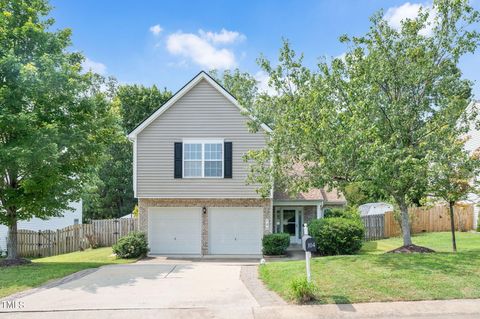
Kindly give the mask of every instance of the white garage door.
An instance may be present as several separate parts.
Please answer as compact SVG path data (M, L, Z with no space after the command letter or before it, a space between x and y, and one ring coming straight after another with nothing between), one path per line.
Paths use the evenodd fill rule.
M181 207L153 207L148 209L148 239L151 254L201 254L201 208Z
M209 208L209 254L261 254L261 241L263 234L263 209L257 207L253 208L239 207L224 207L220 208Z

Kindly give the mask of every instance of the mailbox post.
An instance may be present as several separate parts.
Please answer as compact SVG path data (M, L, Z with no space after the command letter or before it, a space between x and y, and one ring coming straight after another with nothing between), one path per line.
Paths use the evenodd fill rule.
M316 246L314 238L308 235L308 229L307 224L304 224L304 234L302 237L302 247L305 252L306 258L306 263L307 281L310 282L311 280L311 273L310 266L311 252L315 252L316 250Z

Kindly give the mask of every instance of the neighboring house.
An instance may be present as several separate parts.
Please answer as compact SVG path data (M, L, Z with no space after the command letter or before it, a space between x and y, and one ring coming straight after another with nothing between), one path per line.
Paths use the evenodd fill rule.
M465 144L465 148L471 153L472 153L480 149L480 131L477 127L476 123L472 122L470 125L469 132L468 134L469 138ZM474 224L475 230L478 223L478 219L480 211L480 198L479 194L471 193L468 197L469 202L475 203L474 210ZM467 109L467 112L471 112L475 107L476 112L480 112L480 101L473 101ZM480 114L477 116L477 120L480 120Z
M378 215L382 215L386 213L387 212L393 211L393 206L390 204L382 202L378 202L376 203L367 203L359 206L358 208L361 216Z
M312 218L321 217L323 207L330 205L345 205L345 199L318 189L292 198L277 192L268 198L263 198L256 193L257 185L247 185L246 180L249 170L249 164L244 162L243 157L248 151L265 148L270 128L263 124L257 133L251 133L247 126L249 118L233 96L204 72L200 72L168 101L139 125L128 136L133 143L134 191L139 207L139 228L147 234L151 254L216 255L260 255L262 235L277 231L289 232L293 242L299 242L302 230L302 223Z
M43 230L54 230L63 228L71 225L78 224L82 223L82 200L74 202L69 205L73 210L68 210L64 211L63 216L56 217L52 217L46 220L41 219L35 217L29 220L25 220L19 221L17 225L18 229L23 229L36 231ZM8 227L4 225L0 225L0 254L2 251L6 251L6 246L8 234Z

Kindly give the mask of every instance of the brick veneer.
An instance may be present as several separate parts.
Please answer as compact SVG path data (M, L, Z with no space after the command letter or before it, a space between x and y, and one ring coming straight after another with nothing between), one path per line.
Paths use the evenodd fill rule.
M169 199L147 198L141 198L138 203L139 211L139 229L148 235L148 207L207 207L207 213L202 215L202 255L208 254L208 207L263 207L263 225L264 235L272 232L272 199L189 199Z

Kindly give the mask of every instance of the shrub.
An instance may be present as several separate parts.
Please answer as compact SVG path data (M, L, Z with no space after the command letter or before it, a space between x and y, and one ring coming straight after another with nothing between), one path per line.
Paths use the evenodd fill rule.
M144 256L148 253L148 244L144 233L137 232L133 232L119 239L117 243L112 247L113 251L118 257L123 258L138 258Z
M360 213L357 207L348 207L346 208L326 208L324 211L324 218L342 218L355 219L359 219L360 217Z
M334 217L330 218L316 219L310 222L308 226L309 233L315 240L318 252L322 255L345 255L354 254L358 252L362 246L364 235L364 226L360 219L352 219Z
M264 235L262 240L263 250L264 255L284 255L290 243L290 235L286 233L275 233L273 234Z
M290 288L292 296L298 303L306 303L315 300L316 298L315 294L317 290L316 285L312 282L308 282L306 278L299 278L293 280L290 285Z

